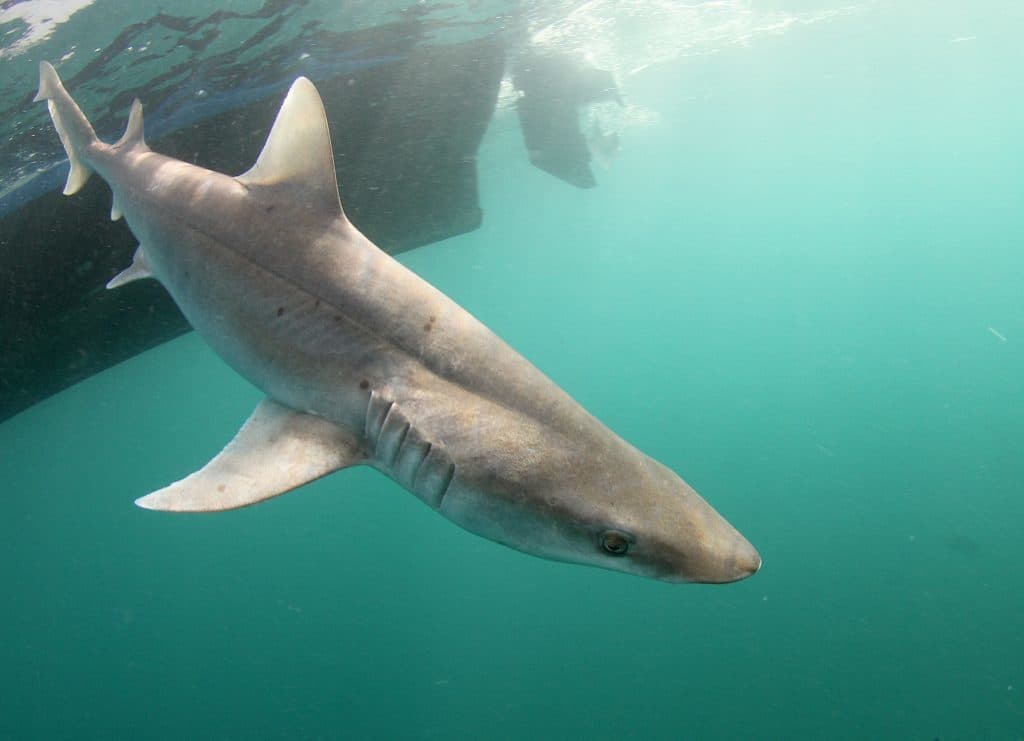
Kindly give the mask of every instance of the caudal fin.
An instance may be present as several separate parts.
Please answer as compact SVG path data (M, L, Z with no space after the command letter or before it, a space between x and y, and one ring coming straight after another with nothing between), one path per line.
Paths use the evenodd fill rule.
M76 193L86 182L93 171L89 163L89 151L98 141L96 134L86 117L65 89L54 67L49 62L44 61L40 62L40 81L39 90L33 101L46 100L53 123L67 154L70 164L70 170L63 194L70 195Z

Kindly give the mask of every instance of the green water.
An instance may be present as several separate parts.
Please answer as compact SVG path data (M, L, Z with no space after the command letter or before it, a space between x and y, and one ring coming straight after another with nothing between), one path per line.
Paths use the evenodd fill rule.
M175 516L138 510L131 500L199 467L226 442L261 397L191 334L80 384L0 426L0 576L4 591L0 661L0 735L10 738L979 739L1024 737L1023 448L1024 436L1024 177L1024 99L1020 94L1024 8L1018 3L893 3L638 72L625 88L631 103L658 113L656 122L624 131L622 150L592 191L573 190L527 165L515 127L496 121L481 152L482 230L404 255L401 260L483 320L623 437L681 473L760 548L765 566L754 578L725 587L676 586L528 557L462 532L373 470L348 470L254 508L211 516Z

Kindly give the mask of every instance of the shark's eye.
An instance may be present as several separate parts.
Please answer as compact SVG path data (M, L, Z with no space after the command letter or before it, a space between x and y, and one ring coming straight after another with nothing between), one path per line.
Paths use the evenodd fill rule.
M601 537L601 543L603 548L607 553L618 556L625 555L629 547L629 542L626 536L620 532L612 531L605 531Z

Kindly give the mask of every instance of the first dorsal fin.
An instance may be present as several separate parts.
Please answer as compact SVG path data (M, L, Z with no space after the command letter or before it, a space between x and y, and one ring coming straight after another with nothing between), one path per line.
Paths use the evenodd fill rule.
M321 206L341 212L332 147L328 124L322 101L313 83L305 77L299 77L292 85L279 111L267 140L254 166L236 179L247 186L282 187L298 192L306 202L312 200Z

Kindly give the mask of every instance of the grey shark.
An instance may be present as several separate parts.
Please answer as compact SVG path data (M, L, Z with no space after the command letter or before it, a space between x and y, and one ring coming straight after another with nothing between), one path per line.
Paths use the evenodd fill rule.
M143 508L184 512L219 511L257 503L349 466L371 465L464 529L530 554L676 582L731 582L755 573L762 563L756 549L676 474L623 441L464 309L371 243L347 220L339 198L331 142L323 105L313 83L301 77L291 86L255 166L236 178L151 152L144 140L141 102L133 102L124 136L113 145L101 142L49 63L42 62L37 100L45 100L71 164L65 194L74 194L95 171L113 188L112 219L124 217L140 243L131 266L109 281L110 289L137 279L154 278L165 286L189 321L219 355L266 395L233 440L201 470L136 501Z

